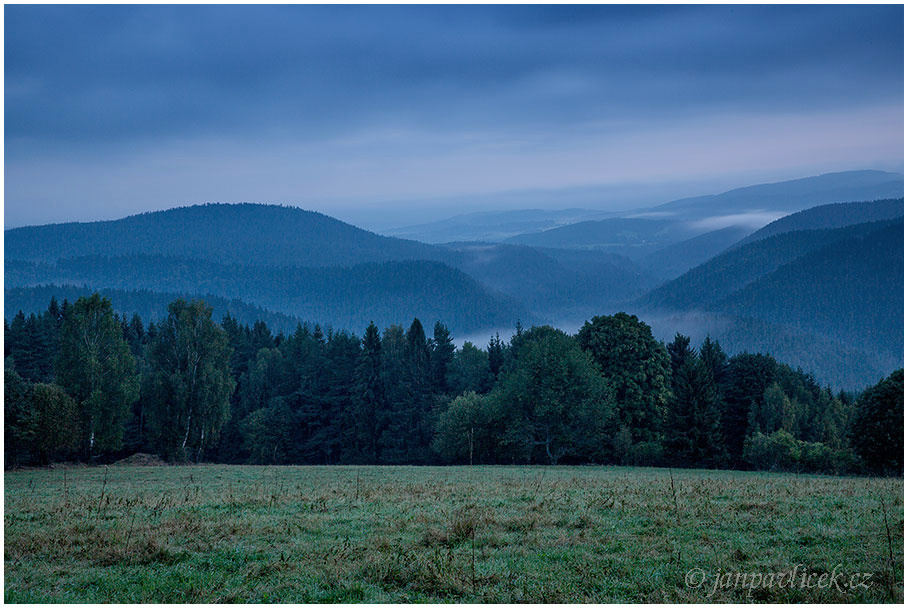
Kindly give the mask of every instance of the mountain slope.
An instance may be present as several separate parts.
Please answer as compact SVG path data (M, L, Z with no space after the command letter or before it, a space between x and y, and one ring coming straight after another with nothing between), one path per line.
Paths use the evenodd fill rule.
M208 204L140 214L114 221L58 224L5 230L5 255L11 259L51 262L58 259L92 255L117 256L136 254L176 256L230 263L284 266L330 266L394 260L438 259L439 251L425 244L377 235L318 213L291 207L250 204Z
M882 221L834 229L796 231L780 234L724 252L705 263L666 283L637 300L636 304L646 309L684 311L704 308L800 256L842 240L861 236L879 229L890 223L897 223L901 225L901 221Z
M234 264L246 267L349 267L367 263L418 260L441 262L453 268L446 271L432 266L432 277L450 276L453 287L467 284L457 268L484 284L485 290L472 284L466 293L473 294L489 320L482 320L478 312L462 330L478 330L502 320L508 327L520 316L524 321L560 319L614 301L635 297L654 284L637 270L629 271L626 264L613 264L618 258L593 255L582 261L564 263L531 248L510 246L437 246L380 236L319 214L287 207L244 204L197 206L139 215L112 222L59 224L6 231L6 258L8 262L62 263L55 267L36 267L41 273L28 278L29 285L65 282L123 289L148 289L194 293L210 291L224 297L242 299L307 319L359 324L360 320L336 312L345 309L334 294L345 281L341 276L352 271L318 275L326 292L316 294L303 285L299 292L310 296L304 301L289 294L276 295L283 288L274 281L267 287L248 289L250 276L259 274L246 268L238 270L244 289L222 269L213 270L204 263ZM443 297L451 304L458 300L451 290L442 290L416 273L405 274L414 285L397 287L413 301L429 306L430 298ZM175 275L165 276L151 263L134 264L142 255L181 259L179 266L169 262L163 266ZM96 258L118 258L125 264L119 269L107 262L102 276L95 275ZM453 320L452 305L440 300L433 306ZM319 302L338 304L340 308L319 310L313 303ZM9 288L18 267L7 263ZM382 291L380 302L390 302L394 295L389 289ZM500 291L525 305L495 296L491 293ZM490 308L491 299L504 307L498 314ZM362 271L353 273L351 281L365 281ZM377 284L363 287L378 296ZM458 325L469 321L462 312ZM309 317L324 312L328 318ZM298 279L290 278L291 285L297 285Z
M585 318L600 312L610 305L637 296L656 282L627 259L605 253L573 250L540 249L517 245L478 243L446 244L452 251L451 264L488 286L523 302L536 316L554 321Z
M641 318L651 325L655 336L667 342L671 342L676 332L690 336L693 345L700 345L706 336L718 341L729 355L746 351L752 353L769 353L780 361L812 373L821 384L831 386L834 390L845 389L850 391L863 389L902 365L902 358L883 352L870 352L817 333L785 324L715 312L701 311L666 315L641 314Z
M696 236L687 240L672 244L644 257L640 262L644 268L664 279L670 279L676 277L708 260L738 242L750 232L748 228L737 226L731 226Z
M801 256L718 301L711 308L732 314L757 318L789 325L821 334L869 351L882 351L898 357L903 354L903 222L890 222L878 230L839 241Z
M757 241L776 234L798 230L837 228L855 224L899 218L904 216L904 203L902 198L858 202L838 203L813 207L781 218L752 233L742 240L741 244Z
M410 322L414 316L429 323L442 319L454 333L510 326L518 319L536 321L523 307L510 298L492 292L462 272L435 261L400 261L362 264L347 268L337 267L304 268L227 265L206 261L172 257L135 255L109 258L96 256L62 260L52 264L5 260L6 287L24 287L42 284L71 284L125 290L145 289L153 291L186 294L210 293L223 298L238 299L306 320L360 332L371 320L381 325Z

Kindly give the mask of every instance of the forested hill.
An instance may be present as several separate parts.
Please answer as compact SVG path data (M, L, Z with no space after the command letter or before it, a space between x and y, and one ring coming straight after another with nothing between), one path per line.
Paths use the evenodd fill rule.
M636 306L653 310L687 310L704 309L735 291L803 255L847 239L859 237L884 227L889 223L902 223L898 220L859 224L842 228L793 231L771 236L756 242L728 250L647 294L636 302Z
M708 333L736 350L767 351L789 364L803 367L833 386L854 388L903 363L903 220L895 219L834 228L785 232L732 248L639 299L631 308L662 326L662 319L674 320L677 327L683 318L693 337Z
M757 241L773 235L798 230L836 228L862 223L901 218L904 214L904 200L900 198L869 201L830 204L813 207L781 218L752 233L742 240L741 244Z
M322 214L293 207L252 204L207 204L139 214L115 221L56 224L5 230L5 256L10 259L51 262L61 259L92 255L113 256L136 254L152 254L211 260L226 263L290 266L330 266L394 260L440 260L440 253L436 248L418 242L377 235Z
M648 271L655 273L665 280L672 279L701 264L727 249L749 234L750 229L740 226L731 226L716 230L676 243L672 244L644 257L640 262Z
M6 230L6 288L54 284L82 285L101 290L146 290L184 295L211 294L221 298L238 299L274 311L359 332L368 322L397 323L395 307L404 304L423 318L444 320L456 332L472 333L512 326L519 319L524 322L564 320L569 315L578 322L610 305L639 295L656 283L622 256L590 252L541 251L527 247L498 244L461 244L438 246L381 236L319 214L289 207L245 204L235 205L212 204L144 214L109 222L75 223ZM149 300L141 310L151 311L161 298Z
M878 230L839 241L799 257L715 303L714 308L726 312L790 325L834 338L844 344L876 353L891 355L893 364L902 360L903 344L903 222L885 222Z
M274 267L219 264L203 260L158 256L132 255L111 258L92 256L62 260L53 264L7 260L5 264L7 286L33 286L45 284L74 284L121 290L146 290L187 295L206 293L229 299L235 298L308 321L316 321L359 333L371 321L387 325L408 321L400 317L403 311L430 321L443 320L453 332L468 332L512 326L519 319L532 323L535 319L516 301L489 290L462 272L440 263L429 261L400 261L361 264L350 267Z

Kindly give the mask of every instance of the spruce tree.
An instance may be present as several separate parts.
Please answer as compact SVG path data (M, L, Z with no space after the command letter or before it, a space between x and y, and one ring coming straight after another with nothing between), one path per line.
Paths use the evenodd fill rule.
M432 388L433 393L449 394L450 388L447 379L448 372L454 357L455 348L448 328L439 321L434 324L434 334L431 346Z
M351 424L351 451L352 460L367 463L377 463L379 456L379 440L381 432L380 424L385 418L386 402L382 379L382 346L378 328L372 321L367 328L362 341L362 347L357 363L352 407L353 417Z
M672 396L669 401L665 436L668 458L679 465L696 466L719 466L724 460L722 429L720 413L716 390L709 371L703 362L688 345L688 340L679 340L679 335L669 348L673 363Z
M904 369L899 369L864 392L856 402L856 412L851 434L851 439L856 451L872 471L882 473L901 473L904 467L903 458L904 393L903 384Z
M504 364L505 356L505 346L500 338L498 333L493 337L491 337L488 345L487 350L489 365L489 369L492 375L493 382L497 379L501 369Z

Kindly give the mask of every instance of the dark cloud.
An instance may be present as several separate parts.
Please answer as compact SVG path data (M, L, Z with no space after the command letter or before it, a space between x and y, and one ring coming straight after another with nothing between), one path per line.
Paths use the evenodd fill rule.
M55 205L61 192L74 192L97 207L115 206L140 175L144 190L132 205L170 205L195 201L213 192L264 198L292 193L387 197L418 193L451 194L452 183L501 188L566 185L595 179L598 165L628 160L628 168L647 168L655 145L668 152L693 147L675 173L699 159L708 170L716 158L729 159L728 146L765 146L764 157L750 151L748 159L772 158L773 128L780 129L780 139L826 133L862 138L854 159L892 162L892 141L880 153L881 109L903 106L903 8L899 6L236 6L85 6L5 6L5 103L7 206L20 206L20 220L41 206ZM754 143L721 140L740 124L753 125ZM850 164L839 149L835 158L811 158L817 167ZM711 150L690 138L710 125ZM842 125L842 118L874 121L874 129ZM409 180L407 194L391 187Z
M871 98L900 99L902 90L902 7L529 7L99 6L94 7L8 6L6 21L7 136L101 141L173 133L279 128L308 136L337 132L381 118L408 124L431 124L451 128L553 124L618 116L706 112L732 107L797 109L808 105L855 104Z

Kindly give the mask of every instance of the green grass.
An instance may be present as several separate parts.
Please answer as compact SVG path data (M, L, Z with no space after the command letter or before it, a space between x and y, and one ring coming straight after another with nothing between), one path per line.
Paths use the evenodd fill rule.
M185 466L52 469L5 473L5 601L10 602L500 602L901 601L903 597L903 480L673 470L641 468L565 467L307 467ZM711 589L715 573L769 573L798 569L795 585ZM797 583L837 569L847 574L868 573L867 586L844 591L833 586L805 588ZM686 572L702 568L708 579L699 589L686 586Z

